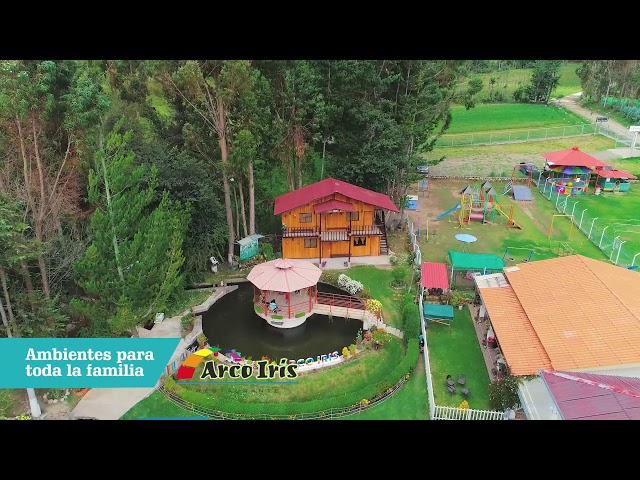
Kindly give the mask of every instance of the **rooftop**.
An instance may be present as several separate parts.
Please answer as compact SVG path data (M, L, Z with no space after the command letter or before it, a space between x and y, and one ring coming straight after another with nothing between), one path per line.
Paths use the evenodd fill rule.
M360 201L387 210L395 212L399 212L399 210L388 195L376 192L339 180L332 178L328 178L276 197L274 207L274 215L278 215L309 203L316 200L332 196L337 193L352 199Z
M518 375L533 375L541 368L552 368L556 370L574 370L635 364L640 364L640 277L636 272L578 255L519 264L505 269L505 274L510 286L494 287L478 284L479 292L486 306L501 347L512 372Z

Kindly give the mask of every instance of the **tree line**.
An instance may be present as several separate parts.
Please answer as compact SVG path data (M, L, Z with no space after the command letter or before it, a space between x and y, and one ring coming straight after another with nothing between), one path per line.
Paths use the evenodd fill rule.
M182 294L185 284L201 277L211 256L232 264L235 241L250 234L278 232L279 220L272 215L273 197L329 175L390 195L400 205L416 175L416 167L450 123L449 105L455 101L472 107L477 85L457 94L455 87L467 67L463 61L333 60L309 61L163 61L29 61L0 61L0 267L2 332L8 336L124 335L159 311L163 311Z

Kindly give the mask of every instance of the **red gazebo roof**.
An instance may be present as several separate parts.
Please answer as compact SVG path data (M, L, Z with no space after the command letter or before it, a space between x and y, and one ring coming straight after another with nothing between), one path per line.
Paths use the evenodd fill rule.
M550 165L587 167L593 169L600 167L608 166L607 164L580 150L578 147L575 146L567 150L550 152L543 154L544 157Z
M597 171L597 175L602 178L623 179L636 179L637 177L630 173L622 170L618 170L614 169L610 170L598 169Z
M428 289L433 288L440 288L447 291L449 288L447 268L446 264L442 263L428 262L423 262L421 266L421 286Z
M352 199L361 201L368 204L376 206L383 209L395 212L399 212L399 210L388 195L376 192L339 180L332 178L328 178L312 184L311 184L288 193L276 197L274 207L274 215L278 215L322 198L331 196L338 193Z
M277 259L254 266L246 278L259 289L280 292L293 292L305 288L316 285L322 273L320 269L310 262L305 260L297 259Z

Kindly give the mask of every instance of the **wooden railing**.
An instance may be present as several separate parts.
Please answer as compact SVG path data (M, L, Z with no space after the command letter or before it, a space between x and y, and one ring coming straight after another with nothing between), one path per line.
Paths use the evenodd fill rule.
M322 235L324 241L327 236L329 237L333 234L341 239L345 239L345 237L351 236L384 235L384 227L379 225L371 225L369 226L347 228L349 227L332 229L321 229L317 227L288 227L283 230L282 237L309 237L318 236Z
M318 292L317 297L317 303L320 304L342 307L353 309L365 310L365 304L360 298L353 296L328 293L322 292Z

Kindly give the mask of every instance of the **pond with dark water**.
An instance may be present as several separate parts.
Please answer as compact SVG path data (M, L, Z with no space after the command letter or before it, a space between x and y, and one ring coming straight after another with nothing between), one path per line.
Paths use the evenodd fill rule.
M355 319L346 319L315 314L311 316L300 326L287 329L273 327L255 313L253 303L253 285L247 282L238 284L239 288L218 300L202 317L203 331L211 346L219 346L222 350L235 349L245 357L249 356L256 360L265 355L272 359L297 359L329 354L353 343L362 325L362 321ZM322 292L345 294L347 293L330 285L318 283L318 290Z

